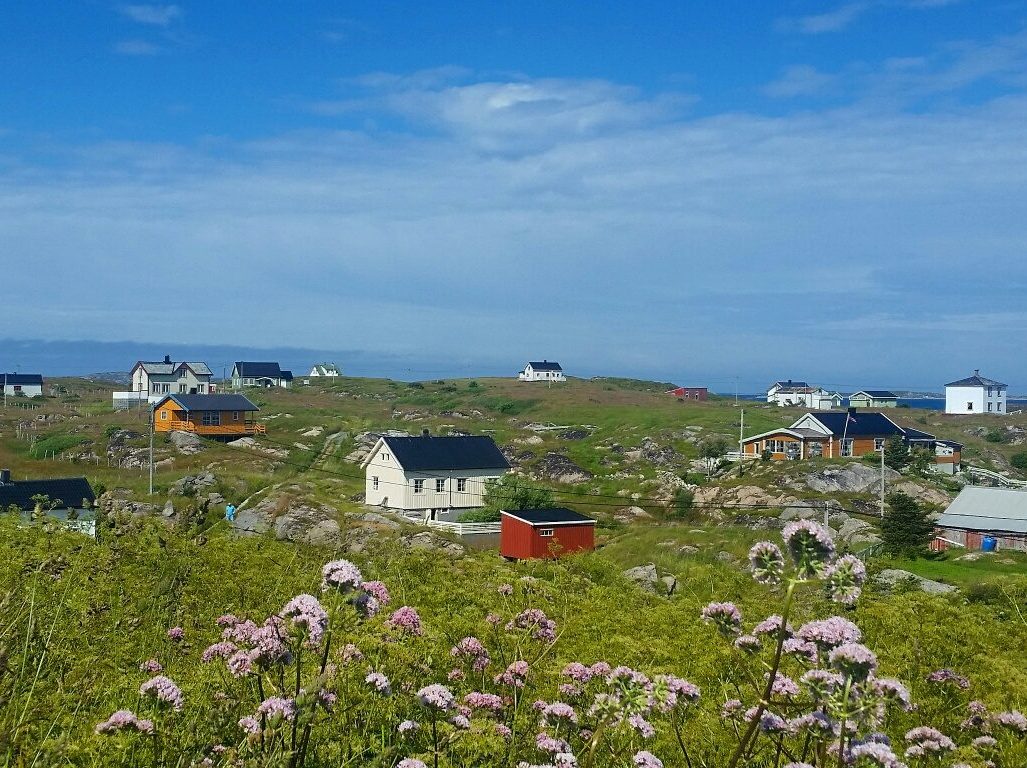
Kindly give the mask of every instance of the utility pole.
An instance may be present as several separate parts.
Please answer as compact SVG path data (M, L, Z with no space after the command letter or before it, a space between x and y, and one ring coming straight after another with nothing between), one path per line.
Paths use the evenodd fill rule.
M829 499L825 502L824 521L824 525L825 529L829 529L829 522L831 505L833 500Z
M740 420L739 443L738 449L739 455L739 478L744 474L744 454L743 450L744 434L744 407L740 412Z
M4 409L6 409L7 405L7 377L8 375L5 371L4 375L3 398Z
M736 408L738 405L739 376L735 376L735 400L734 404Z
M149 427L149 495L153 495L153 484L154 464L153 460L154 440L154 409L151 405L150 410Z
M882 441L881 454L881 476L880 481L881 485L880 492L880 516L883 518L885 514L885 445Z

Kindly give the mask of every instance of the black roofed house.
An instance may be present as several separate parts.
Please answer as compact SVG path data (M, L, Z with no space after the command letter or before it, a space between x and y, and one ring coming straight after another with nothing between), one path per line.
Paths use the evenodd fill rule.
M898 396L892 392L884 390L862 390L849 395L848 399L850 407L861 408L892 408L897 407Z
M263 387L267 388L276 387L288 388L294 379L291 371L281 369L277 362L253 362L239 361L234 363L231 375L232 387L236 389L247 387Z
M544 360L542 361L531 361L527 363L525 367L518 375L518 379L522 381L539 381L560 382L567 381L560 363Z
M501 511L500 553L503 557L514 560L540 558L551 558L583 551L592 551L595 547L595 532L596 520L565 508L544 508L507 511Z
M398 510L428 519L434 519L441 513L451 510L482 507L486 483L497 480L511 468L492 438L485 436L433 436L426 432L418 437L385 435L380 437L364 461L366 492L365 503Z
M945 414L967 414L990 413L1001 414L1007 412L1006 384L980 375L979 370L975 370L972 376L948 383L945 387L946 399Z
M9 512L15 507L23 519L32 519L33 515L43 514L52 519L65 522L67 526L95 536L95 515L93 508L96 498L93 490L85 477L26 480L12 480L10 471L4 468L0 473L0 512Z
M898 436L912 449L917 448L933 452L935 470L948 474L956 474L960 469L962 444L938 439L933 435L911 428L903 428L881 413L872 411L860 411L852 407L844 411L808 412L787 427L768 431L742 440L743 453L752 456L768 455L773 459L843 458L858 457L882 450L888 439Z
M0 373L0 384L3 396L26 397L36 397L42 395L43 380L41 375L37 374L7 373Z

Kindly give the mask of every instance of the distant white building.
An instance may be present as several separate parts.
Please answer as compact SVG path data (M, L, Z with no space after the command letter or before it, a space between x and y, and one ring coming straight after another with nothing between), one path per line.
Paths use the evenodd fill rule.
M137 361L131 372L131 391L113 391L114 408L126 408L135 403L146 401L153 404L170 394L210 394L214 388L211 382L212 372L205 363L196 361L186 362L174 362L166 355L163 361Z
M566 381L561 364L544 360L528 362L525 367L518 375L518 379L522 381L538 381L561 382Z
M819 387L813 387L803 381L796 381L789 380L775 382L767 391L767 402L781 406L800 407L816 410L828 410L841 407L843 400L842 396L838 392L831 393Z
M1007 413L1006 384L981 376L976 369L972 376L945 385L946 401L945 413L952 414Z
M37 374L5 373L0 373L0 393L7 396L34 397L41 396L43 383L41 375Z
M310 377L340 377L340 371L336 365L332 363L321 363L319 364L315 364L308 375Z

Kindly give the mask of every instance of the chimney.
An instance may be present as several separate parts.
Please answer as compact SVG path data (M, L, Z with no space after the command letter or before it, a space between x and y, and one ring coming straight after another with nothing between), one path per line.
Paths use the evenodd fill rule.
M0 486L5 485L10 483L11 471L8 469L0 469Z
M974 375L977 376L979 376L979 369L975 369L974 371Z
M171 364L172 361L170 355L165 355L164 359L164 363L167 364Z
M430 431L428 428L424 428L422 431L422 437L427 438L428 438L432 435L430 435Z

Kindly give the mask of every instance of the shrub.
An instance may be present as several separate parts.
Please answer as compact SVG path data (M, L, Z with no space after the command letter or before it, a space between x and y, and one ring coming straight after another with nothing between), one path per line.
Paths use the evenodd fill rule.
M894 554L916 555L922 553L933 537L934 525L927 513L912 497L902 492L896 492L889 495L886 500L888 507L880 523L881 533L884 549L888 552Z
M686 488L681 488L676 492L673 505L673 511L676 516L680 518L689 518L692 513L694 505L694 493Z
M1006 437L1002 431L995 429L991 429L985 434L984 438L987 442L994 443L1003 443L1006 441Z
M1010 464L1015 468L1021 470L1027 470L1027 452L1019 452L1010 457Z

